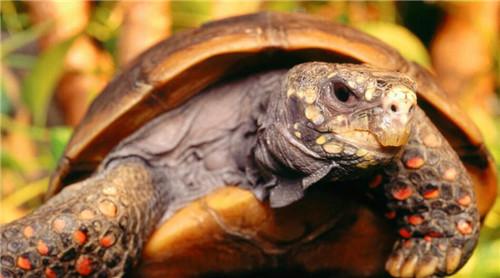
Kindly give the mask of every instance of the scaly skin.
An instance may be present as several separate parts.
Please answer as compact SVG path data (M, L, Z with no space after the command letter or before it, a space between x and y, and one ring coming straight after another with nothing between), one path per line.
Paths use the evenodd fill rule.
M138 159L127 159L85 181L69 186L32 214L1 227L1 277L72 277L77 276L110 277L122 276L128 269L136 264L141 254L144 241L154 228L164 210L164 203L161 199L161 178Z
M401 157L391 166L385 169L387 182L383 187L387 201L388 212L387 216L396 220L401 239L396 242L392 254L388 260L386 266L387 271L394 277L426 277L432 275L450 275L462 267L470 256L478 240L480 224L472 182L459 158L448 143L422 111L417 109L409 142L403 149Z

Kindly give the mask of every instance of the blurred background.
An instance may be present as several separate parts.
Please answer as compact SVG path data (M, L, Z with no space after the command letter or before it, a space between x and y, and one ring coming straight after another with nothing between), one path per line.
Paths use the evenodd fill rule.
M48 176L55 167L74 126L80 121L88 105L112 77L145 49L173 33L198 26L208 21L235 15L265 10L309 13L328 20L354 26L379 38L396 48L408 59L416 61L434 72L439 82L455 101L459 103L480 128L500 169L500 56L499 48L500 2L407 2L275 1L121 1L116 2L106 1L91 2L78 0L66 1L11 1L1 0L1 40L0 44L1 66L0 116L1 130L1 173L0 224L11 221L24 215L41 204L43 194L47 188ZM455 277L500 277L500 201L485 220L479 247L470 261Z

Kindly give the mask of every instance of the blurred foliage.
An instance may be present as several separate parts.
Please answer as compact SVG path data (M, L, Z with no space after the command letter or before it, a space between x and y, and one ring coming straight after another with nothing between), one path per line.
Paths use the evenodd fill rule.
M103 1L92 3L88 23L83 31L41 51L36 41L52 30L53 23L50 19L41 24L33 24L25 3L16 1L1 1L1 27L2 37L0 45L1 72L0 103L2 144L0 153L1 163L1 188L0 223L13 220L27 213L41 203L41 197L47 186L48 176L55 167L73 128L61 124L54 101L54 92L63 75L65 54L78 36L89 36L102 51L109 54L117 65L118 42L124 15L121 7L117 2ZM401 3L387 2L295 1L262 1L256 6L258 10L312 13L320 17L354 26L371 34L394 46L406 57L430 68L432 64L428 48L445 13L446 5L432 2L411 2ZM500 201L484 222L479 247L468 264L455 277L500 277ZM232 1L221 2L215 10L215 1L172 1L170 11L173 32L195 27L217 17L251 11L252 6L243 11L237 10L239 3ZM500 77L500 55L497 36L491 55L494 59L494 97L491 111L474 118L483 133L496 161L500 161L500 122L498 100Z

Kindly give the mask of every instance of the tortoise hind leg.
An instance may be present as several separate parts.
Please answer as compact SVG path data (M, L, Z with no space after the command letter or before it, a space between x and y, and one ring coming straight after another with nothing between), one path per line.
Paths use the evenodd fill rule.
M151 232L164 211L161 196L161 177L138 159L127 159L95 176L66 188L33 213L21 219L0 227L1 239L1 277L52 277L80 276L113 277L122 276L127 269L135 264L140 256L144 241Z
M389 181L384 187L385 195L388 200L389 216L395 217L399 228L400 239L395 243L393 251L386 264L386 269L394 277L425 277L433 275L449 275L460 269L471 255L479 234L479 217L472 182L459 158L448 143L422 111L418 109L409 141L392 170L386 170Z

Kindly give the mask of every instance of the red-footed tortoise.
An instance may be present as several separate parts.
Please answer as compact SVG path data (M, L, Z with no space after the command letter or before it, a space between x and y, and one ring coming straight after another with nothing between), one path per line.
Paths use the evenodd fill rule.
M260 13L213 22L194 30L176 34L140 56L130 68L117 76L94 102L83 121L76 130L52 179L46 204L28 216L1 227L1 277L74 276L116 277L133 272L140 277L181 277L206 275L281 274L285 273L342 276L378 276L411 277L440 276L454 273L468 260L477 242L481 219L491 207L496 194L496 173L490 156L476 127L443 93L424 69L403 59L395 50L373 38L350 28L295 14Z

